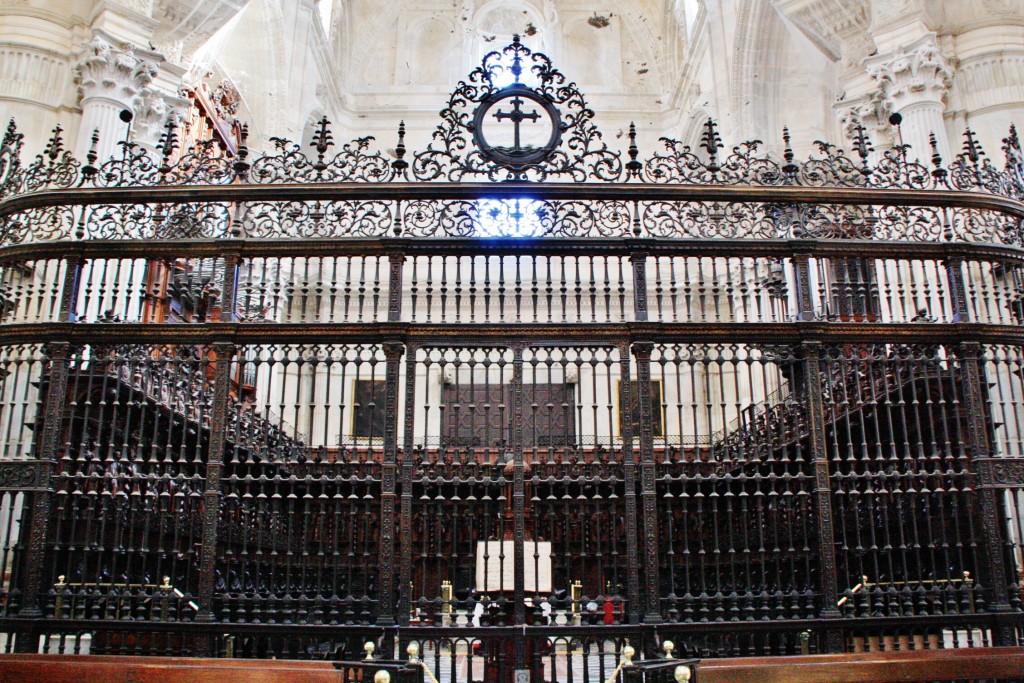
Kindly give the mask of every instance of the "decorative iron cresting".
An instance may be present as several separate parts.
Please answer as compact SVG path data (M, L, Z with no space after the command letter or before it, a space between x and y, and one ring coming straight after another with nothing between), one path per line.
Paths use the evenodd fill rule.
M246 129L237 155L228 156L213 142L203 142L180 151L176 121L169 120L158 145L158 160L135 142L120 142L121 154L104 161L95 156L97 137L83 164L65 148L61 127L57 126L43 152L26 165L19 159L24 140L12 120L0 145L0 197L6 198L48 189L248 183L262 184L488 180L505 181L639 182L669 184L780 186L979 191L1016 198L1024 197L1024 153L1014 126L1002 143L1007 162L1000 170L985 153L973 131L965 130L961 153L946 167L933 142L929 155L931 166L914 159L909 145L899 145L876 154L863 125L856 125L851 140L853 156L836 145L818 140L816 154L802 161L795 158L787 128L781 134L784 151L781 160L761 151L762 140L750 140L733 146L728 153L712 119L706 122L698 150L670 137L661 138L664 149L643 159L635 142L635 128L631 126L626 151L610 150L581 91L542 53L532 51L516 38L503 50L491 52L451 93L432 141L422 152L406 150L404 124L400 126L393 158L372 149L373 137L356 138L331 154L336 145L328 118L321 119L306 147L283 138L271 138L275 152L250 158ZM510 119L517 132L547 117L552 129L546 143L532 147L514 142L510 149L488 143L483 123ZM528 77L537 82L532 87L523 81Z

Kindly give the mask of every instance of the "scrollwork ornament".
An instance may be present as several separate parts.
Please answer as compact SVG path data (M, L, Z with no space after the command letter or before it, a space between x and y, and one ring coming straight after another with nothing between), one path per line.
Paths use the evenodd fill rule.
M772 186L785 184L788 179L781 166L771 158L756 154L762 143L759 139L747 141L733 147L730 155L720 163L716 152L720 145L717 130L713 120L709 119L705 126L703 147L707 150L715 150L714 154L708 153L708 161L703 160L691 147L671 138L660 138L667 152L653 155L644 165L643 180L659 184L673 183L719 185L747 184Z
M865 187L869 181L853 159L848 156L845 151L833 144L818 140L815 144L821 156L812 157L800 165L795 179L798 184L813 187L826 187L830 186L845 187Z
M872 186L882 188L916 189L921 190L933 189L935 182L935 178L926 166L916 161L908 160L909 145L900 145L893 149L885 150L869 179Z
M229 234L231 219L229 206L225 203L209 202L205 203L122 204L96 205L88 207L84 222L89 237L96 239L164 239L211 238L224 237Z
M405 235L425 237L435 236L462 237L478 235L479 217L479 203L470 201L456 200L442 202L427 200L416 200L403 204L402 221Z
M393 213L388 203L380 200L354 201L328 201L254 202L247 205L244 222L245 232L248 236L269 238L292 237L318 238L323 237L383 237L389 235L393 222Z
M576 84L567 80L546 55L532 52L515 36L512 43L502 50L488 53L467 79L459 82L441 113L442 122L435 131L428 149L414 155L411 170L412 176L421 181L445 180L458 181L470 178L494 180L524 180L541 181L551 178L580 182L591 180L610 182L618 180L624 171L620 153L611 151L593 121L594 115ZM525 154L523 163L516 163L513 157L489 152L487 148L470 150L470 135L479 138L480 114L499 98L521 94L523 98L532 99L549 113L555 112L550 124L555 127L555 146L541 154ZM494 116L513 118L517 130L523 119L540 116L537 112L525 114L520 110L521 101L515 104L515 114L497 111ZM537 81L536 87L525 86L520 80L525 70ZM511 85L499 87L496 82L503 74L511 74L514 80ZM515 152L521 151L517 137Z
M39 468L37 462L5 462L0 464L0 489L24 489L36 487L39 483Z
M54 129L44 151L36 157L35 161L28 165L19 176L20 192L34 192L44 190L76 187L81 181L81 164L74 156L70 150L65 149L62 134L62 128L58 125Z
M767 238L776 236L776 225L769 212L769 205L760 203L730 202L672 202L660 201L656 202L643 202L641 206L641 225L647 235L654 237L710 238L721 237L758 237Z
M0 241L4 244L14 244L31 241L67 240L72 237L75 224L76 209L72 206L64 205L50 205L9 214L0 224Z
M122 142L120 158L115 157L102 164L93 182L100 187L150 186L157 184L159 175L158 166L144 147L132 142Z
M328 152L334 145L329 119L324 117L318 124L311 140L311 145L316 154L315 158L310 157L302 146L282 138L271 139L277 153L260 157L253 162L248 175L254 183L265 184L300 182L369 182L374 183L385 182L393 179L393 170L391 165L381 153L369 151L373 137L363 137L344 144L336 154L329 156Z

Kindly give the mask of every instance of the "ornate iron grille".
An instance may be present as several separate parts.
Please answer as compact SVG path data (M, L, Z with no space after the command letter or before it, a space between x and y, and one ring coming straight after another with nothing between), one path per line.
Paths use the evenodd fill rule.
M663 151L641 158L632 129L622 152L607 147L579 90L544 58L517 42L487 58L453 93L431 146L410 153L401 125L393 159L374 151L368 138L335 147L326 119L312 139L312 155L282 139L268 155L216 154L209 145L181 151L171 123L155 160L127 142L120 160L72 159L57 130L45 153L23 165L13 123L0 146L0 623L6 650L356 659L370 640L387 656L414 642L439 678L480 681L527 669L537 681L610 674L630 642L643 658L669 637L688 655L716 656L977 646L1020 642L1024 458L1022 170L1016 132L1006 138L1004 169L984 157L970 131L953 165L922 166L902 147L874 154L859 133L852 157L824 142L810 159L797 162L785 136L781 162L747 142L727 152L709 120L699 150L668 139ZM512 138L496 143L473 127L513 124ZM548 115L555 132L542 140L522 132ZM511 87L493 81L503 67L515 76Z

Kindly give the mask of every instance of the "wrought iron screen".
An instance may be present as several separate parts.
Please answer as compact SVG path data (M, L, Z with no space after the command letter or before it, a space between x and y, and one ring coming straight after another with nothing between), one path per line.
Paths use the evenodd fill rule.
M701 657L975 646L1020 643L1024 457L1024 249L1024 168L1017 133L1010 131L1003 168L984 156L970 131L952 165L921 166L904 146L875 153L859 132L850 155L829 143L799 162L784 135L779 159L749 141L726 151L711 120L697 150L667 138L662 151L643 157L631 129L622 152L608 148L581 93L545 57L516 42L488 57L452 94L431 145L409 152L400 126L393 158L375 151L367 138L336 146L325 119L307 149L282 139L265 155L220 153L207 144L182 150L169 123L156 160L129 142L120 158L75 160L56 131L45 153L23 164L21 136L12 123L0 147L0 619L4 647L24 651L356 659L369 639L386 655L413 641L439 678L482 681L528 669L535 681L610 674L630 641L643 657L669 636L684 652ZM512 85L495 84L500 69L513 74Z

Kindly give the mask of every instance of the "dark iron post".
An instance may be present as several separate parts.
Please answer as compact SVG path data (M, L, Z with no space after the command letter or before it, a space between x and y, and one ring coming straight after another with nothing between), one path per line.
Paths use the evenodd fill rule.
M223 472L225 443L228 419L230 372L236 348L232 343L218 342L212 345L211 350L214 360L214 369L212 409L209 448L207 453L206 484L203 500L202 534L197 601L199 608L196 618L196 622L207 623L215 621L213 610L213 599L221 493L221 479ZM199 633L196 643L196 656L212 656L212 639L209 633Z
M639 564L638 541L639 522L637 513L636 484L636 467L633 448L634 437L632 419L622 419L621 424L624 492L627 563L627 614L629 623L639 623L642 612L639 582ZM632 406L630 349L628 343L624 343L619 347L620 357L620 381L619 406ZM651 558L645 557L645 564L649 564Z
M989 438L987 416L991 413L983 392L985 374L982 365L982 348L978 342L963 342L957 350L961 365L963 393L962 397L966 420L966 438L972 466L978 477L978 495L981 517L981 531L985 558L981 565L982 584L990 589L989 612L1004 613L1011 611L1009 599L1009 578L1006 560L1007 542L1004 529L1005 521L1002 499L1003 493L996 474L994 453ZM998 645L1016 645L1012 627L999 624L993 630L993 644Z
M223 258L224 273L223 290L221 297L221 314L220 321L226 323L235 323L236 315L237 279L240 258L238 253L226 252Z
M646 266L648 253L640 251L633 251L629 257L632 264L633 276L634 300L634 312L635 320L639 322L644 322L648 320L649 316L648 310Z
M820 557L820 588L823 604L820 616L826 619L839 619L841 614L838 608L838 573L835 554L834 525L831 484L826 443L825 422L825 409L822 388L822 346L820 342L804 342L802 347L805 372L805 397L808 413L811 455L814 463L816 523ZM845 648L842 632L837 629L826 629L825 647L828 652L842 652Z
M65 259L65 271L61 291L60 306L58 320L62 322L74 322L76 318L76 309L82 262L82 257L78 254L70 254Z
M400 466L401 484L400 488L399 533L399 578L397 612L397 621L399 625L408 626L411 601L412 556L412 486L414 469L413 454L410 449L414 439L416 350L411 344L406 350L405 414L404 418L405 432L405 448Z
M405 260L405 255L397 251L389 251L387 254L389 265L388 313L388 322L397 322L401 320L402 289L403 277L403 268Z
M967 304L966 289L963 277L963 258L953 257L945 260L945 269L952 313L952 322L957 323L970 322L970 314Z
M40 603L43 583L42 571L45 563L46 549L53 495L51 479L57 458L58 445L64 430L64 418L71 352L71 345L67 342L51 342L46 350L49 358L49 380L45 399L42 437L37 454L39 467L36 485L31 495L31 508L27 549L24 559L23 601L19 613L19 617L38 618L43 615ZM37 645L31 638L17 637L16 648L18 652L35 652Z
M384 449L381 471L380 532L379 555L379 609L376 624L383 626L393 626L395 621L392 609L394 605L395 515L396 481L398 465L397 458L398 400L402 356L405 352L404 344L392 341L384 343L383 348L386 360Z
M642 512L641 519L644 543L643 556L645 565L645 623L660 623L662 619L660 608L660 590L656 485L656 473L653 455L653 424L650 361L654 346L652 342L636 342L631 345L637 371L637 395L640 429L639 438Z
M813 321L815 316L810 274L810 255L806 253L795 254L792 260L795 276L796 303L797 307L796 319L800 321Z
M524 419L523 408L523 395L524 347L516 344L513 348L513 369L511 381L512 401L512 421L511 444L513 460L513 489L514 577L514 622L517 626L525 624L525 496L523 440ZM526 668L526 646L524 633L517 631L513 652L513 667L518 671Z

